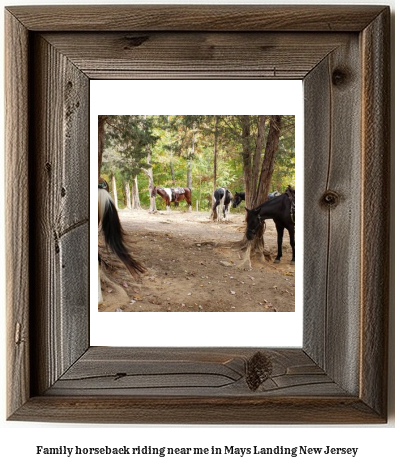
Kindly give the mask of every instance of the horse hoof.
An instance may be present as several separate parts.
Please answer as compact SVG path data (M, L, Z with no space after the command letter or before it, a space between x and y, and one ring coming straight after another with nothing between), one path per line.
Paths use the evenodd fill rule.
M292 264L294 265L295 264L295 260L292 260L291 263Z
M276 264L280 263L280 260L275 259L274 262Z

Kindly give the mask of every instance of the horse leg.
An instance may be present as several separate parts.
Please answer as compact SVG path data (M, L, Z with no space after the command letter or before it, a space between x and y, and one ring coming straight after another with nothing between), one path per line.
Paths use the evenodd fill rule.
M217 221L220 222L224 217L225 219L225 211L224 198L221 198L219 202L219 205L217 209L218 217Z
M274 261L274 263L279 263L281 259L282 255L282 247L283 239L284 227L281 225L276 223L277 237L277 245L278 247L277 252L277 256Z
M292 258L291 263L294 264L295 262L295 231L294 226L288 229L288 230L290 238L290 243L292 250Z
M168 199L166 199L166 210L169 211L171 210L170 205L170 200Z
M219 217L218 211L218 207L219 203L220 202L216 201L213 206L212 208L213 216L213 220L217 220L218 222L218 215Z
M190 191L188 187L188 191L185 190L184 197L184 198L188 205L188 211L191 212L192 210L192 196Z

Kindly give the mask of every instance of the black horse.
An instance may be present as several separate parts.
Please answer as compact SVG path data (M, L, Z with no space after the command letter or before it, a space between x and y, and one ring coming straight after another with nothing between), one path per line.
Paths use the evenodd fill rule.
M212 211L214 220L220 221L223 217L225 221L229 210L229 206L233 198L232 193L226 188L222 187L216 189L213 196L213 202Z
M239 206L242 201L245 201L245 192L236 192L234 198L233 197L232 207L235 208ZM277 191L275 191L273 192L268 194L268 200L269 200L280 195L281 194Z
M290 240L290 244L292 248L292 263L295 263L295 190L289 186L285 193L268 200L256 208L252 209L246 209L247 213L247 223L246 236L248 240L253 240L259 228L266 219L273 219L276 226L277 234L277 241L278 247L277 256L274 262L279 263L282 256L282 246L284 229L288 229Z
M232 206L234 208L238 207L242 201L245 201L245 192L236 192L233 199Z

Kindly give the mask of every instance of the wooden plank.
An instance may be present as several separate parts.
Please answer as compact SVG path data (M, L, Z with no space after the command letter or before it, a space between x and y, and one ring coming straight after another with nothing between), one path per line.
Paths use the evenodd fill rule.
M144 6L110 5L93 6L75 5L41 6L8 7L9 11L16 16L28 28L33 31L64 31L67 24L67 31L151 31L201 31L203 26L206 31L361 31L383 10L383 6L365 6L339 5L335 7L327 5L282 5L278 6L270 5L209 5L150 5Z
M363 254L361 272L363 289L361 295L361 374L360 395L362 399L380 413L386 414L387 406L387 379L388 322L389 302L389 278L390 194L390 25L390 12L388 7L362 34L363 61L362 106L362 132L363 136L362 155L363 166L362 181L364 191L362 201L362 244L361 249Z
M71 395L64 397L33 397L12 416L11 420L82 423L107 423L128 424L132 423L157 424L163 423L170 424L308 424L348 424L383 423L383 419L356 397L333 397L329 396L315 397L306 396L298 397L271 397L266 399L223 397L175 397L159 398L154 396L146 398L136 397L95 397L91 395L81 397Z
M89 93L88 80L68 59L53 48L42 38L37 36L31 46L36 60L32 82L34 101L32 111L32 131L35 137L33 150L35 165L31 172L35 190L33 200L35 218L33 228L36 234L32 250L32 262L35 274L33 282L34 327L34 366L37 371L37 380L34 384L36 394L48 388L87 349L89 342L89 291L88 287L89 245L88 225L89 213L89 118Z
M306 255L305 268L306 291L305 328L308 351L335 381L352 394L358 393L359 343L360 274L361 258L359 239L361 228L360 212L362 195L360 145L361 137L360 122L361 118L360 79L362 74L359 56L359 40L356 35L349 42L336 49L305 81L307 96L312 96L306 106L306 128L307 142L305 158L311 170L306 172L305 193L308 218L305 227L305 251ZM317 79L321 82L321 96L318 96ZM319 343L311 339L317 335L321 338ZM307 279L316 279L312 285ZM311 344L317 348L312 351ZM317 311L324 313L317 316Z
M28 101L29 97L28 66L28 31L9 13L5 11L5 39L6 43L5 66L5 164L6 176L5 181L6 253L6 310L7 332L7 413L11 414L25 402L30 395L29 320L30 285L29 260L29 228L28 157ZM17 76L19 80L13 80Z
M101 79L109 76L113 79L152 78L218 78L222 77L233 78L251 77L270 79L301 79L327 55L348 40L348 34L326 34L248 33L241 34L233 33L114 33L88 34L45 34L44 38L92 79ZM297 54L298 60L294 61Z
M359 50L359 38L355 36L349 43L336 49L330 56L329 64L331 105L330 157L328 164L326 190L334 193L326 196L334 199L325 204L329 216L327 266L327 294L326 363L326 372L340 385L351 394L357 394L359 385L358 372L359 367L360 297L361 286L360 279L361 254L360 247L361 220L360 216L362 191L361 176L361 99L360 95L362 74Z
M67 370L85 351L89 344L89 292L90 288L89 265L89 248L90 244L89 229L89 224L83 221L77 224L59 238L59 259L56 266L60 289L60 310L59 341L61 345L62 353L59 359L62 371Z
M304 186L304 284L303 303L304 307L303 318L303 343L305 351L324 369L326 368L326 338L325 333L327 321L326 309L327 289L327 259L329 220L328 212L324 211L320 203L320 198L326 189L331 140L330 135L331 104L330 93L329 57L325 57L320 64L309 73L304 81L305 104L304 108L305 120L304 130L305 134L305 144L304 155L305 163ZM314 278L314 282L309 281Z
M49 396L70 395L80 396L88 393L96 396L107 395L109 389L113 395L142 396L202 396L265 397L274 395L303 396L308 392L312 395L335 395L344 396L345 392L300 349L263 349L258 352L264 359L262 368L257 373L263 378L256 388L251 387L249 379L252 359L258 351L251 349L179 348L175 349L163 348L117 348L95 347L90 349L45 393Z

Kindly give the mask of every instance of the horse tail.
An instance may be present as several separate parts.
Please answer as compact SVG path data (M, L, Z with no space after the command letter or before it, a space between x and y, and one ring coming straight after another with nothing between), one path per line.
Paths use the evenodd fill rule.
M99 189L98 199L99 201L99 221L101 221L102 228L106 244L118 257L124 264L131 274L139 272L142 273L145 271L144 267L137 261L132 258L124 242L124 234L116 208L109 194L105 190Z

